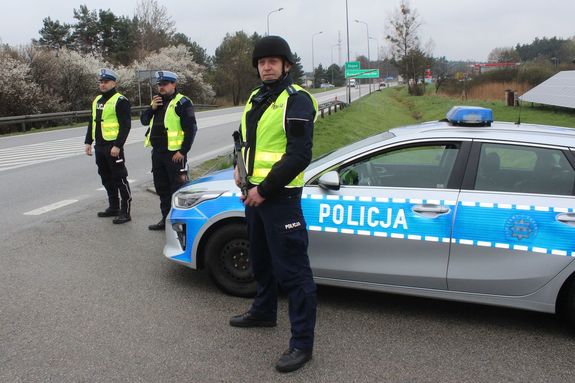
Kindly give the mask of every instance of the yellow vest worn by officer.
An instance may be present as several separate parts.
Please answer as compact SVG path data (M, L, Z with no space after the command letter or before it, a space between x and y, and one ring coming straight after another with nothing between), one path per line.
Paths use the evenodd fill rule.
M164 116L164 126L167 131L168 147L168 151L176 151L180 149L182 145L184 137L184 132L181 125L181 121L175 110L177 103L186 96L178 93L169 103ZM154 116L150 121L148 134L147 132L144 143L146 147L151 147L150 137L153 124Z
M107 100L103 107L101 118L101 131L103 139L107 141L112 141L117 138L119 131L119 122L116 113L116 106L117 102L123 95L119 93L116 93ZM103 96L101 95L94 99L92 106L92 139L95 139L97 105L99 101Z
M313 103L315 111L315 115L314 122L317 118L318 104L314 97L298 85L292 84L282 92L272 104L265 111L258 122L256 133L256 143L252 175L248 177L249 182L254 185L259 185L270 172L274 164L280 160L286 151L287 142L285 120L289 96L298 92L304 92L308 94ZM252 97L258 93L259 89L256 89L250 96L243 113L241 124L241 129L242 137L246 138L246 118L247 114L252 108ZM286 186L287 188L303 187L304 183L304 175L302 171ZM248 156L245 155L246 148L242 148L242 155L247 158L246 163L247 170L251 168L249 150L254 150L254 148L248 148Z

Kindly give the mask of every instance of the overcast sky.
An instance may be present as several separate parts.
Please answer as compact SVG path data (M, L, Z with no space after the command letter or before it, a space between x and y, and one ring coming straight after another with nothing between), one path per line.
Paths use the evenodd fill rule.
M255 31L262 35L266 33L267 16L270 11L283 7L282 11L270 14L270 34L282 35L302 59L303 68L310 71L312 63L312 36L319 31L323 32L313 38L315 67L320 63L326 66L333 62L341 64L346 61L346 25L345 0L269 0L265 1L247 0L178 1L174 0L158 0L159 4L165 6L176 24L177 31L184 33L197 42L211 55L227 33L243 30L249 34ZM424 42L433 40L433 56L445 56L450 60L462 60L485 61L492 48L513 46L532 42L535 37L554 37L567 38L575 36L575 0L411 0L410 5L418 12L423 23L420 29L420 36ZM85 3L89 9L109 9L116 15L133 16L138 0L72 0L40 1L21 0L17 1L4 1L0 15L0 40L10 45L26 44L33 38L39 38L38 31L42 26L42 19L48 16L61 22L74 23L73 9ZM367 55L367 33L365 24L353 22L358 19L368 24L371 39L370 52L373 59L377 57L377 45L385 46L384 38L388 17L399 6L399 0L348 0L350 52L351 58L360 54ZM338 30L341 34L341 57L338 51Z

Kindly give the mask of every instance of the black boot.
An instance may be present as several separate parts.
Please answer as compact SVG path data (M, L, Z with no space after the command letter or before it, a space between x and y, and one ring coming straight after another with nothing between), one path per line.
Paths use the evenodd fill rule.
M109 207L104 211L98 212L97 215L99 217L114 217L119 215L120 214L120 210L119 208L115 208Z
M246 313L234 316L230 319L229 324L234 327L276 327L276 320L272 320L264 318L259 317L255 315L248 311Z
M120 214L113 221L114 224L120 224L125 223L131 221L130 209L131 205L131 199L127 199L129 200L123 200L121 201L121 205Z
M126 213L120 213L117 217L113 219L113 223L116 224L122 224L131 221L131 217L130 214Z
M294 371L300 368L312 358L312 350L304 350L295 348L291 348L284 352L276 364L276 370L283 373L290 372Z
M156 231L165 230L165 218L162 218L157 224L149 225L148 228L149 230Z

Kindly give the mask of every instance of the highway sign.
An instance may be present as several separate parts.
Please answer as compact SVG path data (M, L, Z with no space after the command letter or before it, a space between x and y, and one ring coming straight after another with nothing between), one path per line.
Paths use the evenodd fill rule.
M360 62L358 61L349 61L351 62L346 62L344 66L346 71L352 69L360 69Z
M358 78L362 79L369 78L380 78L379 69L346 69L345 72L345 78Z

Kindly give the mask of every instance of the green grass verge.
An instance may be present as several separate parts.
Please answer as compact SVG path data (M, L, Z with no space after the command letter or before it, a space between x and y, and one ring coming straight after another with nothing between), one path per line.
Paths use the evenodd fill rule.
M189 178L194 179L198 178L214 171L230 168L233 164L233 160L231 154L227 155L223 155L206 161L194 167L189 170Z
M388 130L395 127L442 119L450 108L457 105L466 105L487 107L493 110L495 120L500 121L516 122L518 118L519 108L508 107L501 102L478 100L461 100L433 94L427 94L423 96L409 96L404 88L387 88L382 91L378 91L355 102L349 107L316 122L314 130L314 138L313 157L315 158L325 153L359 140ZM544 107L522 106L521 111L521 122L562 126L575 128L575 112ZM232 163L230 156L221 156L202 164L192 170L191 177L195 178L211 171L230 167Z
M314 147L313 154L314 158L325 153L369 136L386 131L395 127L442 119L450 108L457 105L467 105L487 107L493 109L495 121L503 121L516 122L519 114L519 108L508 107L501 102L478 100L460 100L432 94L421 96L409 96L404 88L386 88L363 98L353 103L350 107L327 118L318 120L315 126L314 135ZM521 122L554 125L575 128L575 112L544 107L522 106L521 111Z

